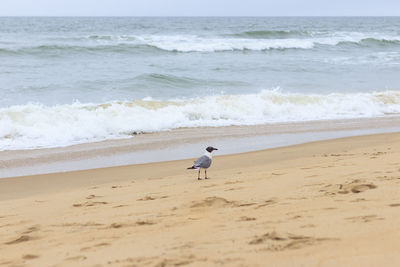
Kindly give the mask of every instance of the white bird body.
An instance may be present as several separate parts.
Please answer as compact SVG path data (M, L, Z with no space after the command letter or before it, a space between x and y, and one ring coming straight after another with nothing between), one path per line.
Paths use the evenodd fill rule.
M218 149L211 147L207 147L206 150L205 154L199 158L194 162L193 166L188 168L189 169L197 169L199 170L198 175L198 180L202 180L200 178L200 170L203 169L205 170L205 179L207 179L206 169L210 167L212 162L212 156L211 152L214 150L218 150Z
M206 151L204 155L210 158L211 160L212 158L212 153L207 151Z

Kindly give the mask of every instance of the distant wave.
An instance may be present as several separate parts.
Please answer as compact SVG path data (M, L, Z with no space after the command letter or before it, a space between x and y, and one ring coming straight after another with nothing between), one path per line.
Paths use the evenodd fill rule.
M274 30L256 30L252 31L246 31L238 33L227 34L222 36L235 37L243 38L270 39L274 39L278 38L278 39L282 38L295 37L310 36L310 33L306 31L294 31Z
M394 44L395 45L399 45L400 43L400 35L399 37L390 39L391 38L366 38L361 40L361 43L366 44L371 44L386 45L390 45Z
M115 101L101 104L85 103L76 103L63 105L47 106L39 104L29 104L0 108L0 150L26 149L31 148L64 146L79 143L90 142L110 139L131 137L133 133L163 131L183 127L223 126L234 125L253 125L269 123L322 120L384 116L388 114L400 115L400 92L390 91L367 93L355 93L315 94L286 93L279 90L264 90L255 94L229 95L218 95L186 99L173 99L165 101L160 101L148 99L123 102ZM154 77L158 79L170 79L167 77Z
M319 46L341 46L351 44L363 46L400 46L400 36L375 36L371 34L351 33L342 33L329 36L323 36L299 38L290 37L291 32L277 31L251 31L237 34L236 37L230 36L207 36L209 37L190 35L156 35L132 36L118 35L114 36L110 35L94 35L83 37L78 41L70 41L65 43L45 44L35 46L31 46L12 48L0 47L0 54L29 54L64 53L110 52L121 53L144 52L208 52L241 51L247 50L252 51L297 49L312 49ZM272 35L288 35L284 38L268 38Z
M366 38L358 40L346 40L338 42L336 45L340 46L342 45L346 45L351 44L349 45L368 46L392 46L390 45L399 46L400 44L400 37L396 38L397 37L393 37L391 38Z
M94 40L115 40L124 41L131 40L135 40L136 38L135 36L121 35L91 35L87 37L84 38L86 38Z
M304 38L265 39L226 38L214 38L192 37L171 38L167 36L166 37L162 37L143 39L137 38L147 44L163 50L175 52L209 52L254 50L252 51L274 50L297 49L312 49L318 46L324 45L327 46L335 46L347 43L352 43L362 45L400 45L400 36L387 36L372 38L373 37L356 36L343 36Z
M143 82L144 85L149 86L166 87L187 88L191 87L200 88L206 86L244 86L249 84L240 81L230 80L198 79L190 77L172 75L168 74L152 73L148 73L134 77L133 81L137 83Z
M159 84L163 86L186 86L190 85L195 86L204 83L204 81L202 80L192 78L184 77L180 77L172 75L153 73L149 73L151 74L146 74L135 77L135 80L139 81L143 81L147 83L154 84Z
M152 52L157 51L162 51L162 49L156 47L151 45L141 44L119 44L97 45L70 45L44 45L27 47L23 47L14 49L0 48L0 54L11 55L21 54L22 55L26 54L37 55L54 55L66 53L93 53L110 52L121 53L144 52L148 51Z

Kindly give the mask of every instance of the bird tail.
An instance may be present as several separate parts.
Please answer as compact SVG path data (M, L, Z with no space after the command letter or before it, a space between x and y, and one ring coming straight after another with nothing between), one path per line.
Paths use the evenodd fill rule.
M190 167L186 169L198 169L194 166Z

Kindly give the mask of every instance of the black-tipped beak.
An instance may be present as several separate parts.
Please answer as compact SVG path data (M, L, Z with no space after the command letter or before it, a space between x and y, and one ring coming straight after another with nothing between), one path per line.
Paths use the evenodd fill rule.
M213 148L213 150L219 150L217 148Z

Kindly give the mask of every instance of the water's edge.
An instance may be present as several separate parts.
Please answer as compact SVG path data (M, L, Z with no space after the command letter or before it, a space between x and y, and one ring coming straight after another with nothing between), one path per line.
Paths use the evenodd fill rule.
M68 147L31 150L5 151L0 152L0 178L70 171L156 162L194 158L202 154L205 147L211 145L220 149L215 155L223 155L240 153L287 146L317 141L346 137L381 133L400 132L400 117L361 119L353 120L316 121L304 123L292 123L252 126L242 126L195 128L183 128L167 132L139 135L129 139L108 141L76 145ZM192 161L188 161L189 166Z

